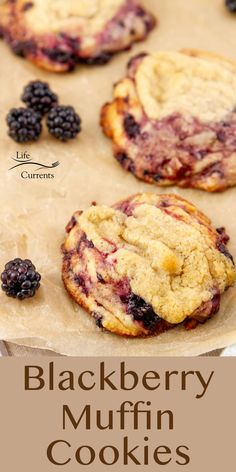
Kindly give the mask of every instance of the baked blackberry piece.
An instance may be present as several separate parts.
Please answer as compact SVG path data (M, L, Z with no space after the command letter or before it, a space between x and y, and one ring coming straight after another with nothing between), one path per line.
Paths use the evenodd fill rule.
M0 26L1 34L15 53L25 57L39 66L52 71L60 72L72 70L78 62L97 65L107 63L114 53L129 48L134 42L143 40L154 27L156 23L155 18L141 6L137 0L88 0L84 1L70 0L13 0L4 0L0 6Z
M190 203L178 196L174 195L140 194L119 202L112 207L92 205L88 210L76 212L67 227L68 235L63 246L63 266L62 275L65 286L71 297L94 317L98 326L119 335L125 335L134 337L152 335L156 335L183 323L186 329L191 329L204 322L218 312L222 293L236 281L236 272L233 260L226 246L229 239L225 232L224 228L214 229L209 219Z
M155 54L142 54L135 57L129 62L127 76L115 85L113 101L102 108L101 124L106 135L112 139L115 157L125 169L131 172L140 179L162 186L177 185L181 187L191 187L205 190L209 192L221 191L236 184L236 63L213 54L191 50L184 50L180 52L159 52Z

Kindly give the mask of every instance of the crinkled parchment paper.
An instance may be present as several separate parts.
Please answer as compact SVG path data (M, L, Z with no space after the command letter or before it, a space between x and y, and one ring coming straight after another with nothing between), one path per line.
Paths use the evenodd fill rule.
M10 340L28 346L51 349L66 355L112 355L137 356L196 355L236 342L236 288L231 289L224 295L220 313L206 324L191 332L179 328L155 338L131 340L100 332L88 315L70 300L61 282L61 260L60 247L65 235L64 228L75 210L86 208L93 201L108 205L133 193L145 191L164 191L138 181L130 174L124 172L112 156L111 142L104 137L98 124L100 107L111 98L112 84L123 76L127 60L136 52L190 47L210 50L236 59L235 39L236 17L225 12L222 0L147 0L142 2L159 17L160 25L146 42L135 46L132 51L118 56L107 66L91 68L81 67L71 74L57 75L44 72L23 60L13 56L5 44L0 41L0 154L1 203L0 212L0 267L15 256L31 258L42 275L42 287L35 298L21 303L12 299L8 299L1 290L0 297L0 338ZM25 146L17 145L6 136L5 115L11 107L20 105L20 95L23 87L30 79L46 79L60 96L61 103L74 105L83 118L83 131L76 141L66 144L61 144L48 137L46 131L38 143ZM176 192L191 201L210 216L216 226L225 225L231 237L230 249L236 257L236 211L235 206L236 188L214 195L195 190L180 190L173 188L167 191ZM51 180L22 180L19 169L9 171L17 151L28 151L33 159L46 165L59 160L61 165L54 170L55 178Z

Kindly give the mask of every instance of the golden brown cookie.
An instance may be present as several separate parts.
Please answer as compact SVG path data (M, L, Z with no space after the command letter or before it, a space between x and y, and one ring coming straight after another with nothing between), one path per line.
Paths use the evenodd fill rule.
M143 180L162 186L177 185L181 187L190 187L202 189L210 192L223 190L236 184L236 63L213 54L189 50L180 52L159 52L155 54L140 54L129 62L127 76L114 87L114 100L103 107L101 121L104 132L113 142L115 156L124 168Z
M128 48L136 41L143 40L155 26L155 18L143 8L137 0L31 0L5 0L0 6L0 33L9 44L15 53L25 57L39 66L49 70L60 72L73 69L78 62L90 64L105 64L114 53Z
M99 327L120 335L137 336L155 335L183 323L187 329L195 328L198 323L204 322L218 312L220 306L221 294L235 282L236 274L233 258L225 247L229 239L223 228L215 230L209 219L190 203L176 195L140 194L119 202L112 207L92 205L88 210L76 212L67 227L68 235L63 246L63 281L68 292L76 302L85 308L95 319Z

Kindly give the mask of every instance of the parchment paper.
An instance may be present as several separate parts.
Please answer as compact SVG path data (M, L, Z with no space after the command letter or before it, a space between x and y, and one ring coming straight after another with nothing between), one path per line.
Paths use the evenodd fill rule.
M191 332L179 328L155 338L131 340L100 332L86 313L72 302L65 291L61 281L61 261L60 246L64 238L64 228L75 210L85 208L94 200L101 204L110 204L133 193L145 191L164 192L156 187L139 182L130 174L124 172L112 156L111 142L104 137L98 124L100 107L111 98L112 84L124 75L127 60L136 52L190 47L210 50L236 59L235 37L236 27L236 16L227 13L221 0L147 0L142 2L159 17L160 25L146 42L135 46L132 51L118 56L107 66L94 68L80 67L73 74L59 75L43 72L25 61L14 56L4 43L0 41L0 184L0 269L9 260L17 256L31 258L42 275L42 286L36 298L21 303L12 299L8 299L1 290L0 297L0 338L33 347L51 349L66 355L157 356L197 355L236 342L236 288L231 289L224 295L220 313L206 324ZM49 137L45 131L40 141L34 145L19 146L6 136L5 115L11 107L20 105L20 95L24 86L28 81L37 78L49 81L52 87L60 96L61 103L74 105L83 119L83 131L76 141L66 144L61 144ZM209 215L216 226L225 225L231 237L230 250L236 257L236 215L235 204L236 188L214 195L195 190L180 190L173 188L165 192L175 192L190 200ZM17 151L28 151L33 159L45 164L60 161L60 166L54 170L55 178L48 180L23 180L20 176L20 170L9 171Z

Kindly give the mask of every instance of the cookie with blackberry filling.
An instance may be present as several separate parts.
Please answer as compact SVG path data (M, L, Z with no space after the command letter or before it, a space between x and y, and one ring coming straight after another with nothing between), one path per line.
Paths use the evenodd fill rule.
M101 124L106 135L112 139L115 157L125 169L131 172L139 179L162 186L176 185L201 189L209 192L222 191L229 187L236 185L236 63L213 54L191 50L184 50L180 52L169 51L152 54L141 54L135 57L129 62L127 75L114 87L114 100L102 107Z
M60 72L72 70L78 62L90 64L103 64L109 61L112 55L117 52L129 48L134 42L143 40L155 26L155 18L148 12L135 0L86 0L81 1L73 0L31 0L4 0L0 6L0 27L1 35L7 42L15 53L25 57L44 69Z
M155 335L182 324L188 329L195 328L199 323L203 323L218 312L222 293L233 284L236 278L236 272L233 259L227 248L228 237L225 232L224 228L214 229L209 219L190 203L176 195L158 195L149 193L133 196L110 207L93 205L88 210L75 212L67 228L67 237L63 245L63 264L62 275L65 286L71 297L94 317L98 326L114 333L133 337Z

